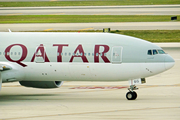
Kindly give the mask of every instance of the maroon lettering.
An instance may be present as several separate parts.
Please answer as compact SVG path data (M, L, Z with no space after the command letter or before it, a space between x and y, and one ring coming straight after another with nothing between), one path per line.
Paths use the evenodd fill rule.
M43 44L39 44L41 45L36 49L36 51L33 56L31 60L31 62L34 62L35 57L42 57L43 58L45 62L50 62L46 54ZM41 54L42 55L37 55L37 54L40 50Z
M110 62L106 56L104 54L108 52L109 50L109 46L107 45L95 45L94 54L94 61L95 63L99 63L99 55L101 55L101 57L105 63L110 63ZM104 51L100 53L99 50L101 46L104 47Z
M78 46L74 52L74 54L71 58L69 62L72 62L75 56L76 57L82 57L80 58L84 61L82 62L88 62L88 61L85 55L84 56L84 51L81 44L79 45ZM76 53L78 50L80 54L78 56Z
M61 54L62 52L63 46L68 46L68 44L53 44L53 46L58 46L58 48L57 52L59 53L57 57L57 62L62 62L62 58Z
M24 67L28 66L20 62L22 61L26 58L27 54L27 50L26 46L25 46L21 44L13 44L9 46L5 49L5 55L6 59L12 62L15 62ZM18 60L12 60L10 56L10 51L13 46L20 46L22 49L22 55L20 59Z

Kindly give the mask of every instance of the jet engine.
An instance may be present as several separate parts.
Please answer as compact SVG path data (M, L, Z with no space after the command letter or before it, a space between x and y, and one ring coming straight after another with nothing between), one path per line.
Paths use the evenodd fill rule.
M23 86L27 87L40 88L44 89L59 88L63 83L63 81L19 81L19 83Z

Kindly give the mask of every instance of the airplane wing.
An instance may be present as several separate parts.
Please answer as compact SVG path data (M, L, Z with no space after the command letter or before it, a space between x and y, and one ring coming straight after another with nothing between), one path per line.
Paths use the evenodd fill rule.
M9 66L10 65L2 64L0 62L0 70L1 72L7 70L11 70L13 68Z
M6 71L4 70L9 70L13 69L9 66L4 64L0 64L0 91L2 86L2 81L1 72Z

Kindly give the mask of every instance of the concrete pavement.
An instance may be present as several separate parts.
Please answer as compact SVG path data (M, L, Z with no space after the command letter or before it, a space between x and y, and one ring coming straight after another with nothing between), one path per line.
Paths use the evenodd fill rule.
M58 6L52 7L0 7L0 15L180 15L180 5L127 5L125 6L70 6L56 7Z
M0 24L0 31L3 32L7 32L9 28L10 29L15 32L16 31L41 31L46 30L44 31L57 30L101 30L104 28L111 28L111 30L179 30L180 28L180 22L123 22L118 22L116 23L40 23L16 24Z

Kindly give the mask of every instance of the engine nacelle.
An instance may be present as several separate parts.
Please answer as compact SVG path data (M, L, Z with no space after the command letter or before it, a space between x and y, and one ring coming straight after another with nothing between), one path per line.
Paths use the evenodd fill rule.
M19 83L23 86L28 87L39 88L48 89L55 88L59 88L63 83L63 81L19 81Z

